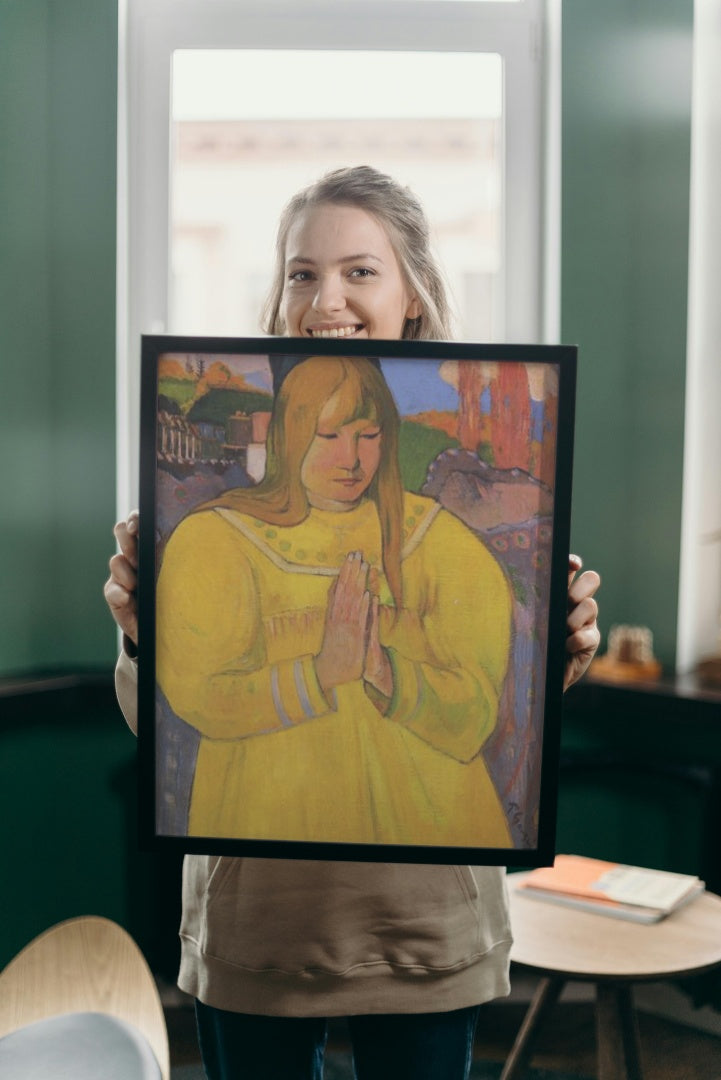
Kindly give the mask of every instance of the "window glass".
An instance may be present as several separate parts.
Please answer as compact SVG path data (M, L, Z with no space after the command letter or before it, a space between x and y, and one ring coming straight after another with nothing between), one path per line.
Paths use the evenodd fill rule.
M347 165L371 164L410 186L422 200L431 222L435 250L446 272L461 338L493 341L503 334L503 61L497 54L372 51L208 50L175 50L172 68L172 138L171 142L169 330L176 333L253 334L259 331L259 315L271 275L275 230L280 212L290 195L328 170Z

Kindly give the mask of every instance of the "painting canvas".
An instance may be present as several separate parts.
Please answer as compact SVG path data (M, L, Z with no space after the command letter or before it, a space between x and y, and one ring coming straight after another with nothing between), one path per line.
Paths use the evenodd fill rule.
M211 853L426 862L534 865L552 860L564 650L576 350L569 347L314 340L144 337L143 343L141 446L140 687L141 834L145 845Z

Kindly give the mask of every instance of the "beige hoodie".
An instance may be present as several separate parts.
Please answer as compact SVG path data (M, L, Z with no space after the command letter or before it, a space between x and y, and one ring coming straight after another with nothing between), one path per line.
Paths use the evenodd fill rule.
M504 868L291 860L186 855L184 863L179 987L207 1004L231 1011L280 1016L335 1016L446 1011L484 1002L509 993L508 967L511 942ZM118 699L130 728L137 730L137 665L124 652L119 659L115 677Z

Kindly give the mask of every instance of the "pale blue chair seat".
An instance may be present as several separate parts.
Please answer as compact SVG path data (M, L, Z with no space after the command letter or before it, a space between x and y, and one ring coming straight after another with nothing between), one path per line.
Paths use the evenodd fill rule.
M97 1013L74 1013L34 1022L0 1039L0 1077L16 1080L161 1080L160 1067L147 1040L135 1027L117 1018Z

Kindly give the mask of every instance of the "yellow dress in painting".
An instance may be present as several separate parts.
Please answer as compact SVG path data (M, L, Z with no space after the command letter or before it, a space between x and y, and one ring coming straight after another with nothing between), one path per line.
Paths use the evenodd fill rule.
M196 836L383 844L500 847L512 845L504 813L482 756L482 747L494 727L510 646L511 601L508 583L492 555L463 524L426 497L404 495L403 608L397 616L382 572L380 527L374 502L368 499L344 514L313 509L302 524L282 528L229 509L208 509L189 516L177 527L165 550L157 588L157 677L174 711L202 734L191 796L189 833ZM359 551L378 572L381 642L388 652L393 672L394 694L381 712L363 679L339 687L328 701L317 682L313 660L322 642L327 592L350 551Z

